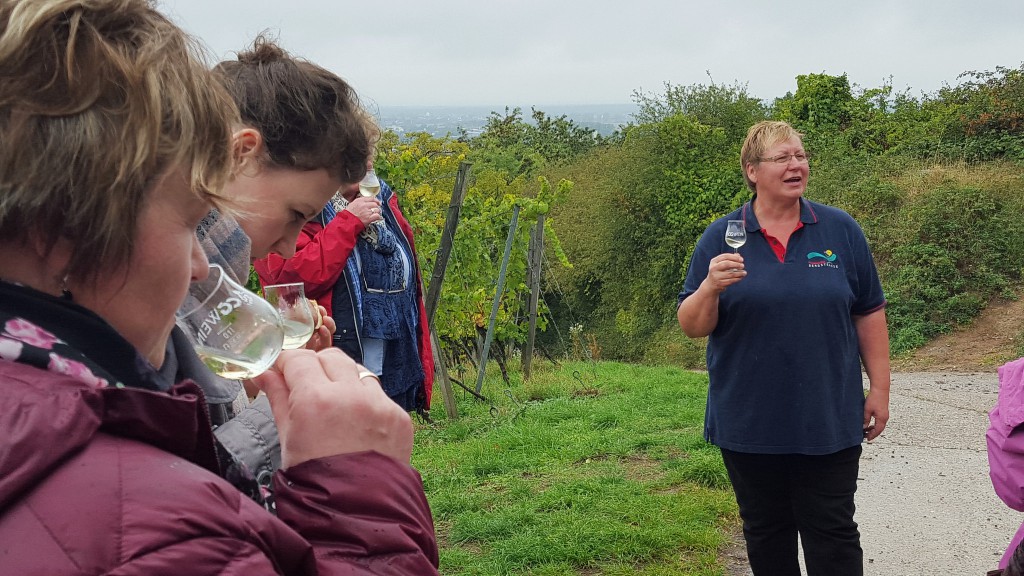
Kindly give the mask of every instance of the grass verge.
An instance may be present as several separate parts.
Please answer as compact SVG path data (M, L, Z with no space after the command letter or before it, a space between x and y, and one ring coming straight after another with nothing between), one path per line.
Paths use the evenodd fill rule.
M433 425L418 425L413 463L421 472L434 515L441 551L441 572L447 575L696 575L707 576L723 574L718 551L729 542L726 532L735 528L736 509L719 451L702 440L707 375L671 368L603 362L535 365L530 383L523 383L521 373L512 373L507 386L494 368L481 390L488 403L458 393L459 419L447 421L437 393Z

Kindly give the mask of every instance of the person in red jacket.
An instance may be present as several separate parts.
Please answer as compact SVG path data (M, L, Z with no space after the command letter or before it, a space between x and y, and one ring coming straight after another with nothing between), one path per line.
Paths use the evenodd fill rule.
M314 220L306 224L298 238L294 256L288 259L272 253L253 263L262 285L303 282L307 296L315 299L329 311L337 326L333 344L380 376L383 388L392 399L406 410L424 413L430 406L434 368L430 336L423 296L423 287L411 227L399 208L397 196L385 182L379 181L380 192L376 197L360 195L359 183L345 186ZM377 180L368 163L370 180Z
M268 398L280 431L283 464L273 477L278 516L274 516L223 479L203 391L191 380L172 383L159 374L177 309L192 281L204 278L209 268L194 228L213 206L231 214L239 204L221 192L233 165L228 143L239 113L199 56L199 45L145 0L5 0L0 8L0 210L0 575L226 575L437 574L438 557L430 511L418 473L411 467L412 419L384 394L373 374L338 350L288 350L257 380Z

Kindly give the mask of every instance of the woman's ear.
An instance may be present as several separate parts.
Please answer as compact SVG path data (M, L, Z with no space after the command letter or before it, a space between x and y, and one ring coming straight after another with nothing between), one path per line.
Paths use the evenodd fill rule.
M25 240L12 242L10 254L5 254L3 273L6 277L52 295L59 296L67 287L67 274L74 251L74 243L63 236L54 241L48 240L36 231L30 231Z
M265 152L263 139L259 131L247 127L236 131L231 137L232 154L234 161L234 173L243 174L251 177L259 173Z
M748 179L756 185L757 181L756 174L756 167L754 163L748 162L745 167L745 171Z

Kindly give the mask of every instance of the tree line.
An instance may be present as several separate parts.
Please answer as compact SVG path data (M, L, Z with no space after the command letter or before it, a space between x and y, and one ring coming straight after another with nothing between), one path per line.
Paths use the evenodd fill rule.
M492 113L480 135L385 134L379 147L378 172L399 191L402 208L414 227L425 276L431 271L458 164L472 162L471 179L434 325L451 360L473 360L479 353L513 206L520 205L521 219L498 318L496 358L504 361L526 337L526 250L532 219L544 213L546 250L539 343L542 352L556 358L570 352L619 360L703 364L703 342L684 339L675 323L674 310L692 248L707 224L750 199L739 165L739 150L749 125L764 119L785 119L805 134L805 148L813 155L807 197L846 209L861 223L871 244L887 296L893 354L905 353L975 317L993 297L1012 297L1021 280L1024 257L1024 198L1021 193L1024 153L1024 66L960 74L957 84L916 96L886 84L876 88L852 87L845 75L808 74L797 77L797 90L766 102L749 94L744 84L664 85L662 92L632 94L639 109L630 123L606 138L566 117L551 117L534 108L526 118L519 108Z

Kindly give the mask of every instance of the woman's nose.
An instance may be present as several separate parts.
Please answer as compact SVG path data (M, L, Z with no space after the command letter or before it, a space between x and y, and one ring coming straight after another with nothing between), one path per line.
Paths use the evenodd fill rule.
M283 258L288 259L294 256L297 237L297 233L289 238L283 238L273 245L271 251L277 254Z

